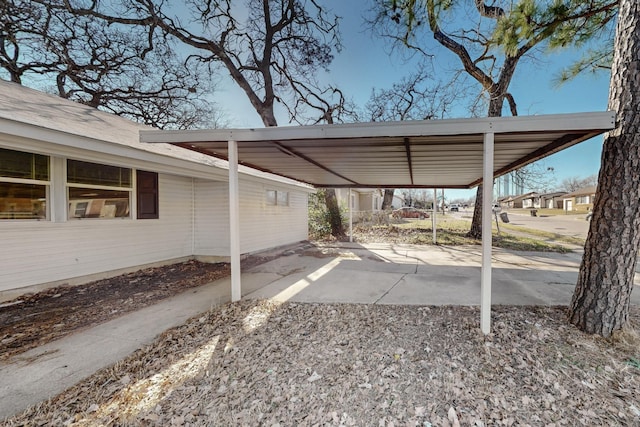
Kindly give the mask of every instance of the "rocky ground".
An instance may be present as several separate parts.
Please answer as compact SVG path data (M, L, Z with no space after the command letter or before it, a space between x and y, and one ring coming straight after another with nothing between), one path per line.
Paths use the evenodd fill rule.
M492 335L484 336L478 329L479 308L458 306L442 307L275 303L268 301L244 301L221 306L163 334L154 342L111 367L104 369L54 398L5 421L2 425L192 425L295 425L422 426L557 425L640 425L640 339L633 329L608 340L583 334L567 323L564 307L494 307ZM121 276L73 288L59 288L35 295L26 295L0 308L0 357L8 361L12 355L98 322L104 321L172 294L227 275L229 266L192 261ZM640 308L631 306L631 325L640 325ZM321 248L308 247L304 255L324 256ZM245 268L268 259L256 257L245 261Z
M275 303L267 301L245 301L235 304L222 306L160 336L157 341L50 400L6 421L4 425L177 425L181 426L218 425L314 426L318 425L397 426L460 426L516 425L549 426L640 425L640 352L638 337L630 331L610 341L583 334L567 324L564 307L496 307L493 313L493 333L484 337L477 328L479 309L471 307L438 307ZM632 321L640 321L640 311L632 308Z

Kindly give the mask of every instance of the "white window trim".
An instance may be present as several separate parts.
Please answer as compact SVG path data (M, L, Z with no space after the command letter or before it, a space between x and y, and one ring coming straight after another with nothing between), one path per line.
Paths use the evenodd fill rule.
M285 191L267 188L265 191L265 202L266 206L275 206L290 207L290 191ZM286 203L279 203L279 198L278 194L286 193L287 197L286 198ZM275 193L274 196L273 203L271 203L268 194L271 192Z
M135 220L137 217L137 200L135 200L136 192L136 169L131 167L91 161L73 158L63 158L63 173L62 177L64 184L64 196L63 200L65 201L64 206L64 217L66 221L75 221L80 220L84 221L125 220ZM69 216L69 204L71 201L69 195L69 188L78 188L117 191L127 191L129 194L129 214L127 217L110 218L75 218ZM89 184L73 183L68 181L67 161L72 160L100 165L119 167L130 170L131 176L131 187L119 187Z
M22 178L0 177L0 182L34 185L40 185L45 187L45 204L46 208L45 213L45 218L24 218L4 219L0 220L2 222L12 222L16 221L23 222L27 222L52 221L52 209L51 205L52 199L51 195L52 175L52 157L45 154L35 153L31 151L27 151L11 148L7 148L7 150L20 151L25 153L41 155L47 157L48 161L49 177L49 181L34 179Z

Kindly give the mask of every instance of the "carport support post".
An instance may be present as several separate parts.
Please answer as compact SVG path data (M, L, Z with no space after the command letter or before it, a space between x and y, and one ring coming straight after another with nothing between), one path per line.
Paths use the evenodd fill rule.
M349 188L348 200L349 212L349 242L353 242L353 215L352 190L353 189Z
M480 304L481 312L481 329L484 334L490 333L491 325L491 285L492 267L491 263L492 249L492 211L493 189L494 139L494 133L485 133L484 138L483 167L483 179L482 183L483 187L482 202L482 256L481 279L481 300Z
M238 149L236 141L228 140L228 147L229 179L229 211L230 241L231 280L231 301L234 302L241 300L241 280L240 257L240 237L239 232L240 228L239 211L239 190L238 167Z
M434 200L433 205L432 224L433 244L437 244L436 223L436 216L437 206L436 208L437 200L437 189L434 188Z

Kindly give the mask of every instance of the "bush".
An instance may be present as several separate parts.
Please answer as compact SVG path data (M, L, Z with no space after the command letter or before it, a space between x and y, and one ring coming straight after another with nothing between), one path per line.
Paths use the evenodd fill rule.
M314 194L310 194L308 201L309 225L309 238L313 240L321 240L330 238L332 230L329 212L326 205L325 198L325 194L326 190L320 189ZM345 209L341 205L340 212L343 224L345 220Z

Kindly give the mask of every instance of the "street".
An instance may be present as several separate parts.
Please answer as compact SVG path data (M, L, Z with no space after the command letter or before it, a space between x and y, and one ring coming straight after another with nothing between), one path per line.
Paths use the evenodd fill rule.
M517 213L507 210L501 212L506 212L508 216L510 224L527 228L569 236L586 239L589 225L589 221L585 220L586 213L583 215L563 215L536 217L531 216L527 211L518 211ZM473 213L473 209L463 209L459 212L447 212L446 215L461 219L466 219L471 220Z

